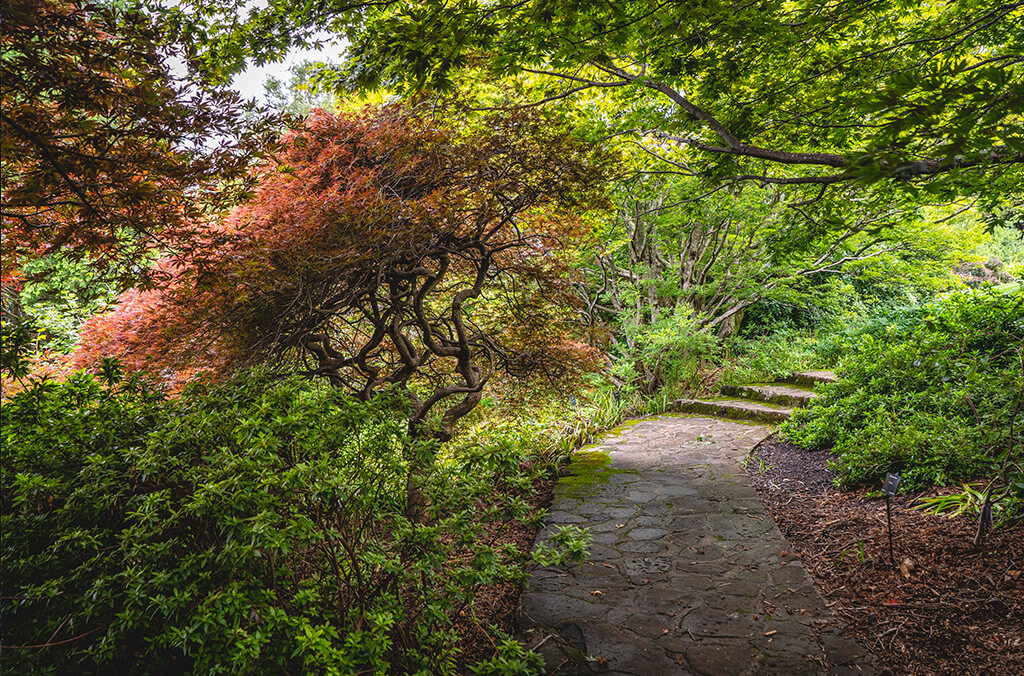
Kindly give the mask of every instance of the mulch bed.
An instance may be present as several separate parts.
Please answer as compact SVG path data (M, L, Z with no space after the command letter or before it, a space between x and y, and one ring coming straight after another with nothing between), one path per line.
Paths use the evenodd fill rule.
M491 627L495 626L509 635L514 633L513 621L522 586L514 583L504 583L478 588L474 596L474 612L455 619L455 629L461 637L459 644L461 672L468 674L469 665L494 657L497 647L492 637ZM520 552L529 552L539 529L513 521L500 524L500 531L491 534L490 541L494 544L513 543ZM535 486L535 492L528 500L534 510L549 508L553 498L553 488L557 479L550 478Z
M840 491L833 486L825 452L808 452L772 436L757 448L746 468L774 519L837 616L847 623L847 632L877 656L876 668L884 673L924 675L941 674L1024 674L1024 523L991 532L980 547L974 547L975 519L949 519L909 509L918 495L893 498L892 513L896 564L911 558L914 567L908 577L890 563L885 500L867 498L868 490Z

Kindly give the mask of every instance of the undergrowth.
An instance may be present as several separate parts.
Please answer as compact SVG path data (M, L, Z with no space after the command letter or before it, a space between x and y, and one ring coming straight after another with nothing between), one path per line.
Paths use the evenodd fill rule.
M230 673L530 673L537 660L495 632L500 649L493 659L474 665L461 663L453 618L471 610L478 587L523 579L529 558L494 539L491 524L540 519L528 502L537 479L550 470L538 441L553 434L520 426L464 439L442 451L427 484L431 509L426 525L403 517L403 497L411 459L422 451L406 437L404 400L396 393L364 403L296 379L276 381L252 372L220 387L196 386L170 402L137 378L123 379L110 361L101 378L76 373L65 382L36 381L4 403L2 472L4 662L7 670L24 673ZM550 564L585 555L586 533L567 530L537 554Z
M1024 294L1002 294L984 291L954 294L906 312L887 325L875 323L858 333L849 333L851 353L839 364L838 381L823 388L813 406L796 412L782 430L789 439L806 448L830 448L834 464L844 484L877 482L888 472L901 473L905 490L965 482L984 476L1000 475L1009 500L1024 498L1024 474L1021 469L1024 441L1024 363L1021 352L1024 345Z

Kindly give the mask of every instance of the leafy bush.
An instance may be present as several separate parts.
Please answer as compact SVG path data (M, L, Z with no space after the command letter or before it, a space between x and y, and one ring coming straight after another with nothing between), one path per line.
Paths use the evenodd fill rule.
M637 386L642 393L650 395L658 392L665 386L668 390L667 397L698 389L701 372L717 357L719 350L719 340L715 334L700 327L698 320L687 306L679 305L670 313L660 317L651 324L629 327L634 348L629 356L617 365L619 376Z
M843 483L877 481L887 472L901 472L906 489L965 481L1010 467L1024 445L1024 367L1020 348L1024 342L1024 295L977 292L954 294L904 315L900 321L862 331L855 352L840 364L837 382L827 386L811 408L798 410L782 430L791 440L807 448L831 447Z
M85 263L60 255L53 255L26 262L23 274L28 278L20 292L19 303L26 320L33 320L34 333L32 337L35 351L70 352L77 340L79 327L89 317L108 308L116 297L116 287L102 279L97 272Z
M896 304L879 304L864 308L857 314L846 319L842 326L819 337L813 346L813 351L824 364L836 365L843 357L861 350L865 344L871 340L886 340L890 337L905 335L915 330L929 313L929 307L926 303L918 302L904 303Z
M533 517L527 501L533 479L517 448L479 445L450 454L427 479L432 511L429 525L415 524L402 516L407 469L415 453L435 453L437 449L414 447L406 436L402 398L385 395L366 404L298 380L275 381L252 373L219 387L192 387L176 402L165 401L137 379L123 380L109 361L103 379L77 374L65 382L37 381L4 404L2 464L5 667L15 673L454 673L459 659L453 617L470 611L477 586L521 578L523 560L510 547L494 545L488 523ZM531 664L529 656L503 643L501 654L478 668L483 673L500 673L504 666ZM580 533L565 536L566 550L580 552Z
M786 329L761 338L731 338L726 345L728 357L721 378L722 384L740 384L769 381L816 366L819 360L814 351L814 338L806 333Z

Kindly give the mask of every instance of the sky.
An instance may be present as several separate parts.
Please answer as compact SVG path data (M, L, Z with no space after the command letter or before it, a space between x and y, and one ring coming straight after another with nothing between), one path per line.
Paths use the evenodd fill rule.
M284 61L265 65L260 67L250 65L247 69L234 77L231 85L246 98L254 98L263 103L267 103L264 95L264 82L268 76L273 76L287 83L289 79L289 67L305 60L324 61L338 61L342 50L341 46L335 45L328 45L323 48L315 50L301 49L294 49L290 51Z

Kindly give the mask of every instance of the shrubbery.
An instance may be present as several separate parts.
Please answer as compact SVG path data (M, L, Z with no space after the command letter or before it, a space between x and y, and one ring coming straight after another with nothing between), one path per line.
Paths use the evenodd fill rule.
M805 370L818 365L820 360L815 351L816 342L814 337L806 332L789 329L784 329L769 335L756 338L732 337L725 342L726 357L721 379L722 384L741 384L776 380L795 372Z
M136 379L122 379L110 361L101 379L77 373L65 382L38 381L3 404L3 614L5 622L5 667L13 673L453 673L458 659L453 617L472 610L474 590L480 585L521 578L523 559L508 547L493 546L487 524L534 517L527 502L534 478L517 445L466 445L439 464L429 479L432 517L428 525L416 525L402 516L407 467L417 450L406 437L402 398L387 395L365 404L298 380L277 381L252 373L217 388L192 387L178 401L167 401ZM483 673L526 673L530 658L508 644L493 662L475 667ZM574 532L562 537L578 553L581 549Z
M969 480L998 471L1008 454L1020 461L1024 444L1024 365L1021 360L1024 341L1024 295L984 291L951 295L896 317L887 326L877 323L847 337L852 353L841 362L837 382L826 387L811 408L797 411L783 429L788 438L807 448L830 447L843 483L876 482L887 472L901 472L905 488L915 488Z

